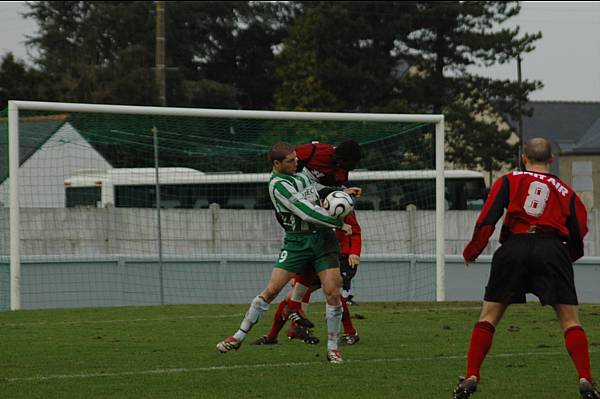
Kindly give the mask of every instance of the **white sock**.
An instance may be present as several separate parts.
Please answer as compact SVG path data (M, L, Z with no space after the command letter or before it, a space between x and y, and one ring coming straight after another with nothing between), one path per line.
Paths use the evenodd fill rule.
M332 306L326 303L326 320L328 335L328 340L327 344L328 350L334 350L338 349L338 337L341 325L342 316L343 310L341 305L337 306Z
M263 313L268 310L269 304L264 299L257 295L253 300L241 324L239 330L232 336L242 342L253 326L255 324L259 321Z

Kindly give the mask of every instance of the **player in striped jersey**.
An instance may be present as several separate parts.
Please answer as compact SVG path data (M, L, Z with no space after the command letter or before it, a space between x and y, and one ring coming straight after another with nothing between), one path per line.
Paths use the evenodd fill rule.
M360 258L362 244L361 235L361 229L353 211L344 219L344 223L350 224L353 231L352 235L346 235L338 230L336 234L340 247L340 270L343 280L343 287L341 299L343 310L342 320L343 330L342 342L349 345L355 344L360 338L352 322L347 300L344 296L344 291L349 292L351 285L351 281L355 274ZM273 322L269 332L254 341L252 345L272 345L278 343L277 337L287 320L287 315L291 308L306 312L313 292L321 288L321 283L312 267L307 273L295 275L292 281L292 288L280 303L273 317ZM293 322L286 334L289 339L299 339L308 344L316 344L320 342L319 338L313 335L311 331L298 326Z
M467 357L467 369L465 377L461 378L453 393L453 399L467 399L476 391L480 378L480 369L492 345L495 329L510 304L526 302L526 293L534 293L543 305L551 305L554 309L565 338L565 345L579 375L580 396L585 399L600 399L600 393L592 380L587 336L580 323L578 303L574 279L573 262L583 256L583 239L588 231L586 209L576 193L557 177L549 173L549 167L553 159L550 142L542 137L526 141L522 158L527 170L508 173L495 182L478 218L472 238L465 248L463 254L465 265L475 261L487 245L497 222L504 214L504 220L500 236L501 247L494 253L490 274L479 319L472 331Z
M347 185L349 172L356 167L362 156L359 144L352 140L347 140L336 146L316 141L294 147L298 157L298 170L306 169L321 184L327 186L338 186ZM345 223L352 226L353 234L347 236L338 231L336 233L340 246L340 271L343 278L343 287L341 299L343 310L342 322L344 331L343 342L351 345L359 341L359 336L353 324L348 305L351 297L349 293L352 279L356 273L357 267L360 262L361 244L361 229L353 212L345 219ZM267 334L254 341L253 345L268 345L277 343L277 336L287 321L288 312L293 311L306 312L312 292L320 288L320 282L314 270L307 273L296 275L292 281L292 289L280 303L274 316L271 328ZM289 339L298 338L309 344L319 344L319 339L308 330L298 326L293 321L287 333Z
M326 299L326 319L328 334L328 360L333 363L344 362L338 348L338 338L342 315L340 292L339 246L333 229L337 228L348 234L352 233L351 226L328 215L326 211L319 206L319 186L311 173L295 173L297 166L295 148L287 143L280 142L273 145L269 154L273 167L273 171L269 184L269 193L279 220L285 231L283 246L266 288L253 300L237 332L232 336L218 343L216 348L223 353L238 349L253 325L257 323L272 301L295 274L302 273L311 264L318 273ZM296 312L294 320L297 324L309 327L308 321ZM361 189L353 187L344 191L360 197Z

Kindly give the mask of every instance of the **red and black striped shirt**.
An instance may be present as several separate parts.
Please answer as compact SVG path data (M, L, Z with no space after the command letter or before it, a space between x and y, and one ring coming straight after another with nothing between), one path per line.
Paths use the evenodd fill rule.
M348 179L348 171L340 167L335 164L335 147L329 144L314 142L294 147L300 164L303 164L315 177L320 183L327 186L342 185L347 183Z
M583 256L583 238L588 233L587 220L587 213L584 205L575 192L556 176L546 173L523 171L516 171L505 175L495 182L480 214L471 240L464 249L463 256L467 262L472 262L482 253L494 231L495 224L507 209L500 236L500 242L503 243L510 235L535 232L539 233L556 235L566 242L573 262Z

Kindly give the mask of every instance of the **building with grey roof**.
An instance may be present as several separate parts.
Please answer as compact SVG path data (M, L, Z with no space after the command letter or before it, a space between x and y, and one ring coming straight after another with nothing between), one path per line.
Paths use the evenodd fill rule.
M532 110L531 116L523 116L523 141L536 137L545 137L551 141L556 160L551 166L551 172L557 175L578 192L589 209L594 208L600 209L600 102L534 101L530 101L524 108ZM516 130L518 125L517 121L508 118L507 122ZM594 188L598 195L594 196Z

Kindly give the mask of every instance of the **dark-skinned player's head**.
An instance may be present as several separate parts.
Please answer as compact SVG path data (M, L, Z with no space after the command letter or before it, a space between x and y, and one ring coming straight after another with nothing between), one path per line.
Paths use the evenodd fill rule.
M349 171L355 169L357 165L361 158L361 151L360 147L358 143L352 140L349 140L342 143L335 147L335 161L339 167Z

